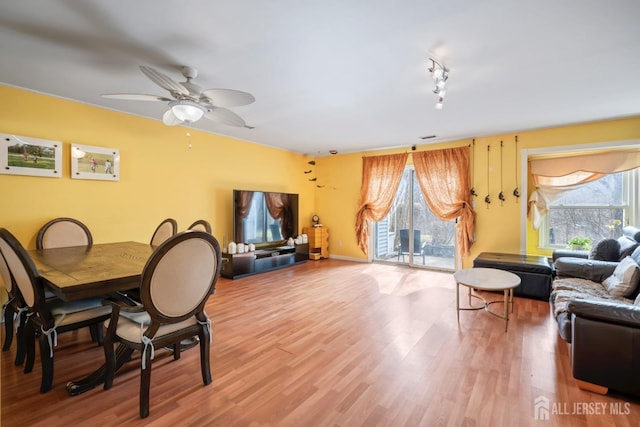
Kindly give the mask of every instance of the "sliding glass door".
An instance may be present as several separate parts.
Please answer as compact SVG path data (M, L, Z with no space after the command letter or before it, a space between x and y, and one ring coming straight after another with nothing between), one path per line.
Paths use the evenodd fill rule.
M380 261L440 269L455 270L455 223L451 221L443 221L434 216L428 207L421 193L413 168L409 166L405 170L391 209L387 217L374 225L374 261Z

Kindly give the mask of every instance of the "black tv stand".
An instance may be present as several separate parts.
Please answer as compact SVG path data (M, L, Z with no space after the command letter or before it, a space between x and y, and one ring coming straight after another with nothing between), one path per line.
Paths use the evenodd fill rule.
M255 274L287 267L306 262L309 258L309 245L305 243L291 246L283 245L264 247L251 252L236 254L222 253L223 267L221 275L226 278L235 279Z

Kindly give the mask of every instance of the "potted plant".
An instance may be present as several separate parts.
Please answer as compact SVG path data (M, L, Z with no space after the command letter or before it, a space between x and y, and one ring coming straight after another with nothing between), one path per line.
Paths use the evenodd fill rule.
M591 239L587 237L577 237L577 236L570 239L567 245L567 248L574 250L588 250L590 249Z

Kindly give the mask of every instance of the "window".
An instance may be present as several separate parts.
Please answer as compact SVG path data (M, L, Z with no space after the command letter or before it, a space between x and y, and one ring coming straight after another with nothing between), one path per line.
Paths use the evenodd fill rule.
M422 195L413 166L407 166L404 171L390 211L387 216L380 221L375 223L374 260L379 261L405 263L438 269L453 270L455 266L455 221L442 221L433 214Z
M621 229L636 217L639 203L637 192L631 189L638 188L638 169L630 171L610 174L598 180L583 185L579 188L568 191L549 205L549 213L542 224L540 232L540 243L542 247L556 248L563 248L567 246L568 241L575 237L588 238L594 243L606 238L618 238L621 234Z

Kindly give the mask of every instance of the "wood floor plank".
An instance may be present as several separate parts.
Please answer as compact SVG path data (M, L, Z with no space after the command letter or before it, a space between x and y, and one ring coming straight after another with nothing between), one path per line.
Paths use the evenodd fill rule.
M38 361L31 375L12 365L16 346L1 355L1 421L3 426L43 425L122 425L317 426L512 426L516 425L577 426L640 426L640 403L635 399L614 393L604 396L582 391L571 375L569 346L559 338L547 302L518 298L506 334L503 321L482 311L461 312L459 326L456 319L455 284L451 274L386 265L355 263L330 259L236 280L220 279L216 293L206 305L214 329L211 356L213 384L203 386L197 349L187 350L177 362L164 349L156 352L151 379L150 418L138 419L139 354L117 374L111 391L100 387L79 396L69 397L63 387L66 382L86 375L103 362L103 352L83 330L60 336L55 358L54 389L43 396L39 392L40 366ZM534 400L541 395L560 407L583 403L622 404L630 413L593 415L552 413L548 421L534 420Z

